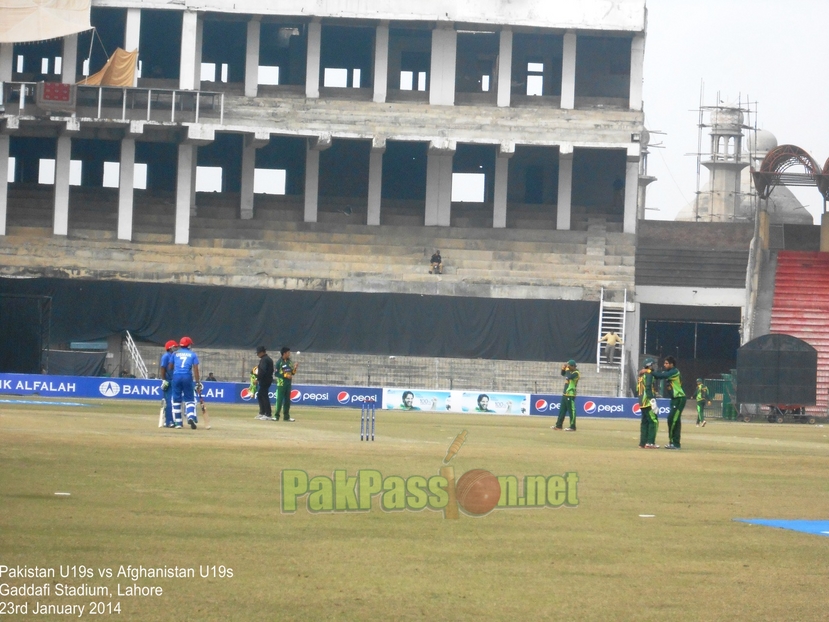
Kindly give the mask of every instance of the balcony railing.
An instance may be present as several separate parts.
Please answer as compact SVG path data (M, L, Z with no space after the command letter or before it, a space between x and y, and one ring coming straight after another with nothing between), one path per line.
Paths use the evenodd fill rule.
M160 88L134 88L101 86L71 85L75 92L72 98L72 105L37 101L37 82L0 82L0 112L11 115L67 114L99 120L122 121L141 120L161 122L198 122L208 120L224 124L224 93Z

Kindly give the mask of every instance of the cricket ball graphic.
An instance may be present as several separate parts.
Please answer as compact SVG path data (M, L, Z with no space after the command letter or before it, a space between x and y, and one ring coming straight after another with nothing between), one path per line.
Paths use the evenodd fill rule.
M457 501L466 513L476 516L482 516L492 511L498 503L501 495L501 488L498 479L491 472L481 469L473 469L463 474L458 480L455 486Z

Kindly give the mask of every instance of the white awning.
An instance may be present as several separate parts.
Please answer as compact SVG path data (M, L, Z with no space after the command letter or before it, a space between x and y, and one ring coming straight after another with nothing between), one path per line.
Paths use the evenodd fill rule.
M0 43L32 42L62 37L91 29L90 16L91 0L0 0Z

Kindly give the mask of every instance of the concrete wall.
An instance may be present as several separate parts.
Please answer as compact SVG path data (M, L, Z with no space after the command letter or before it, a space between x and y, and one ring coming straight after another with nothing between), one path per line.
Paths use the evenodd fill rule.
M753 223L703 223L660 221L639 221L638 241L641 246L667 248L742 250L747 251L753 235L754 227Z
M603 30L644 32L646 20L645 0L510 0L420 0L414 3L403 0L269 0L187 0L174 4L164 0L93 0L93 6L108 7L130 7L146 9L166 9L312 17L339 17L360 19L459 22L568 29L583 28Z

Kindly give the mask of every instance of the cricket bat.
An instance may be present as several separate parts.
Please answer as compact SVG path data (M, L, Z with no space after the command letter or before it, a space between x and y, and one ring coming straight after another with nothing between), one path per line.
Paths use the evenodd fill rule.
M159 413L158 427L164 427L165 423L166 400L163 397L161 400L161 405Z
M206 429L211 429L210 419L208 413L203 397L199 393L199 399L200 409L205 421L206 425Z

